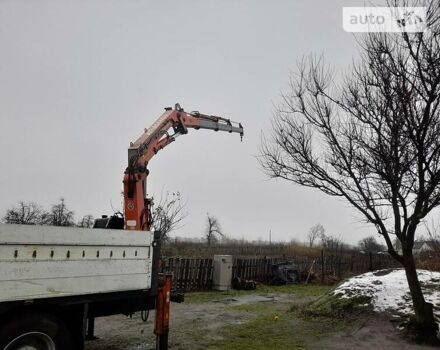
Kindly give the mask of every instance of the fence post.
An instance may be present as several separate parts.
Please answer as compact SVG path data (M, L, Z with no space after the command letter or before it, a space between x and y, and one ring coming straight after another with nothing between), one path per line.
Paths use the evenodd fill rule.
M321 281L323 284L324 280L324 252L325 251L321 250Z
M237 269L236 276L240 278L243 278L242 271L242 259L238 259L236 260L237 262Z
M371 250L369 253L369 271L373 271L373 258Z

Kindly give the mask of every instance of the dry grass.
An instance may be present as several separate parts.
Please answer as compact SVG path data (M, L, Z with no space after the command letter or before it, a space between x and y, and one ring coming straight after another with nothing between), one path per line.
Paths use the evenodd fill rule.
M434 271L439 271L440 273L440 251L432 251L428 252L425 252L416 257L417 268L422 269L424 269Z
M285 256L292 257L296 256L310 258L318 258L321 253L321 248L315 247L310 247L297 243L275 243L271 244L245 241L235 241L223 243L219 243L209 247L203 242L199 242L175 240L170 240L163 245L162 251L164 256L172 257L210 258L216 254L228 254L237 257L262 257Z

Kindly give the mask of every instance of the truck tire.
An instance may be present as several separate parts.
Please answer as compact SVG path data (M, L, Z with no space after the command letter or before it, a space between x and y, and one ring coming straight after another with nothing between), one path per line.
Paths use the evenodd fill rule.
M73 350L72 343L72 338L68 329L62 322L53 316L41 313L25 313L15 317L1 326L0 333L0 350Z

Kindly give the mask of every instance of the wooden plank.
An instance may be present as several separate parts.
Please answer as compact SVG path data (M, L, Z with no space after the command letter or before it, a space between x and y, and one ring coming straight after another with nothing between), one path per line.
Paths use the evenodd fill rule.
M205 273L206 277L205 282L205 288L207 289L211 289L212 287L211 271L212 263L212 259L207 259L205 269Z
M183 281L184 277L184 262L182 258L179 258L178 263L178 282L179 290L182 291L184 290L184 285Z
M186 291L188 287L189 276L190 260L191 259L186 259L185 262L184 267L185 265L184 279L183 284L184 282L183 290Z
M209 259L208 261L207 276L207 281L208 289L210 289L212 288L213 280L213 259Z
M190 265L190 269L189 280L190 281L189 290L193 291L194 289L195 291L196 273L196 267L197 259L191 259Z
M208 275L207 271L208 267L208 260L210 259L204 259L203 262L202 280L202 288L205 289L203 290L208 289Z
M195 289L197 290L201 290L201 275L202 271L203 259L198 259L197 262L196 276L195 285Z

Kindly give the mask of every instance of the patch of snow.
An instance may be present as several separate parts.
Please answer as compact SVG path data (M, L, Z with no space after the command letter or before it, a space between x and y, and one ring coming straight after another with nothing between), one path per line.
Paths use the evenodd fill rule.
M374 310L379 312L384 311L401 314L408 314L412 313L412 302L404 269L395 269L393 270L382 270L366 273L352 278L343 283L334 290L334 294L344 298L348 298L356 296L361 296L370 297ZM440 273L424 270L417 270L419 280L421 284L424 295L426 301L434 304L434 314L440 322Z

